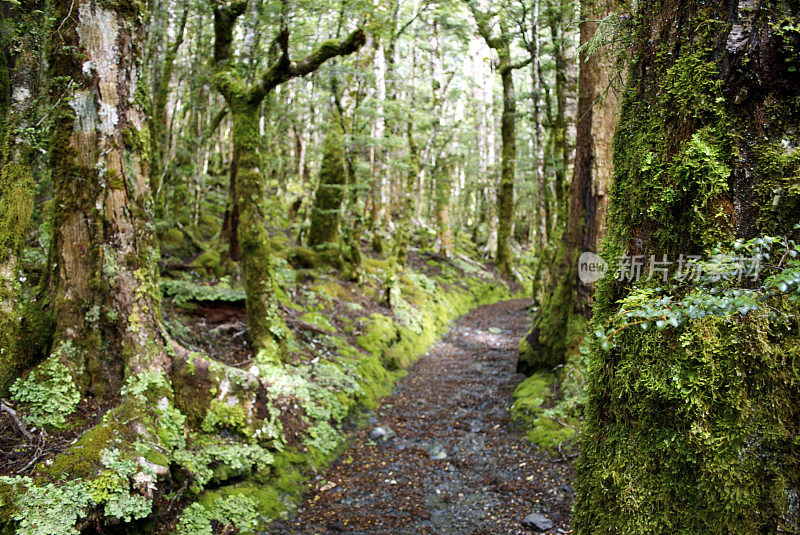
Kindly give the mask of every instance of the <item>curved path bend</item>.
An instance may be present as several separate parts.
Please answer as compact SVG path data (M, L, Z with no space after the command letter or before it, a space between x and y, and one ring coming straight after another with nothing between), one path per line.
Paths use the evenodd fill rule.
M570 533L568 518L572 497L570 465L532 446L509 421L510 395L523 377L515 373L517 343L529 326L528 300L514 300L481 307L457 320L447 335L413 366L371 418L371 425L352 434L350 448L313 482L312 489L291 519L271 525L269 534L348 534L357 535L444 534L485 535L542 533L523 519L536 512L554 524L545 533ZM397 434L393 438L372 440L380 434L375 427Z

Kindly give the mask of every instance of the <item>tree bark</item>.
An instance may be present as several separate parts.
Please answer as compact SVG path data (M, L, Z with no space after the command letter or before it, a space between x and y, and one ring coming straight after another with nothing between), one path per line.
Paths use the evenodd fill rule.
M602 230L607 198L605 193L611 181L611 137L616 125L618 98L615 91L609 84L615 65L611 50L602 47L597 53L588 56L583 48L579 58L579 91L575 157L566 224L550 285L545 286L544 304L522 344L518 364L518 371L528 374L541 369L550 369L565 361L570 335L581 335L568 330L572 319L579 315L587 319L591 317L593 286L579 278L577 262L581 252L596 252ZM580 42L583 46L595 35L600 20L613 11L614 3L608 0L593 1L587 0L581 4Z
M135 81L139 79L141 51L137 40L142 31L140 11L131 5L99 4L88 1L58 2L54 19L65 44L54 48L50 56L51 76L54 80L53 97L58 100L57 117L50 149L50 169L54 186L54 255L52 297L57 320L52 353L69 367L78 384L97 398L106 399L117 391L125 375L151 368L170 369L162 333L157 269L158 247L152 229L152 200L148 172L146 112L136 97Z

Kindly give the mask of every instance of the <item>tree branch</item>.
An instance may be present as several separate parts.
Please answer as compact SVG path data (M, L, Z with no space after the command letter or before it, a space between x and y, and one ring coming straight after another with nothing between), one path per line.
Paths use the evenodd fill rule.
M305 76L315 71L326 61L334 57L350 55L366 43L366 36L363 30L359 29L351 33L344 41L330 40L323 43L302 60L296 62L291 61L288 50L288 30L284 29L279 37L279 44L282 50L281 57L262 75L260 79L248 93L248 100L252 103L260 102L275 87L292 78Z
M15 426L28 441L33 441L35 437L30 433L25 425L14 410L7 404L3 401L0 401L0 412L3 412L7 414Z
M500 68L501 72L505 71L514 70L525 67L533 61L534 57L529 57L528 59L522 60L518 62L505 65Z
M239 0L229 3L225 3L214 8L214 30L215 34L214 51L214 63L217 64L224 61L229 61L231 54L231 47L233 40L233 31L236 19L244 13L247 7L248 0Z

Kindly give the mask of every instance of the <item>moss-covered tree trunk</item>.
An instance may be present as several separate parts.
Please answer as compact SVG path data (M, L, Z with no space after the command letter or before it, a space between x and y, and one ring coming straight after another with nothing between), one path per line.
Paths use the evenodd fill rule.
M50 170L54 186L52 300L57 320L52 355L69 368L80 386L100 399L117 391L125 375L153 367L170 368L161 329L157 265L159 254L151 219L152 202L148 171L146 114L137 93L140 70L142 19L137 3L57 2L54 18L62 44L54 47L50 59L53 101L57 102L55 128L50 147Z
M339 223L342 202L344 198L344 191L347 181L344 164L344 141L339 121L334 118L329 126L323 146L323 154L319 177L319 181L314 200L307 243L311 246L317 246L327 243L339 243Z
M797 533L800 528L797 499L800 488L800 406L800 380L797 373L798 329L796 304L777 298L769 306L789 314L776 322L764 310L743 316L695 318L674 329L644 331L638 327L622 330L609 352L594 346L590 358L586 416L577 475L574 517L576 533L692 533L715 534ZM604 250L612 263L616 255L711 255L717 246L732 252L731 241L765 234L798 238L793 226L800 218L800 55L800 4L795 0L708 3L695 0L649 0L639 3L633 19L634 58L614 143L614 176ZM596 289L593 321L600 326L619 310L621 300L635 290L652 291L662 281L618 282L609 274Z
M238 217L236 232L237 242L241 250L241 268L245 287L249 337L251 343L257 351L266 351L271 358L279 357L278 350L285 334L285 328L276 300L272 261L272 251L269 245L268 220L266 214L268 198L267 183L261 169L259 146L259 104L235 97L228 100L233 126L233 146L236 173L233 182L233 204Z
M239 1L218 5L214 12L214 79L216 87L226 100L232 118L234 156L231 173L232 214L236 214L238 221L232 228L241 248L241 262L245 285L249 338L256 352L262 354L262 358L275 360L281 358L280 350L285 332L285 325L278 309L267 225L266 208L269 201L265 178L261 168L259 153L261 138L259 130L259 111L262 101L279 85L295 77L302 77L314 71L330 58L351 54L364 45L366 38L362 29L351 33L345 40L327 40L301 60L292 61L289 51L289 32L287 28L282 29L274 42L279 50L278 58L263 72L254 84L245 84L240 69L232 63L232 48L235 22L247 9L248 1Z
M512 72L532 62L533 57L518 63L512 63L511 46L505 29L501 23L501 36L493 36L489 25L490 17L469 4L478 27L478 31L488 46L497 52L499 60L498 71L501 77L503 89L503 110L501 122L501 173L497 193L497 203L498 219L495 264L500 272L509 275L511 271L511 258L510 243L514 219L514 187L516 152L516 98Z
M409 146L408 155L408 162L409 166L401 192L400 214L393 252L397 269L401 270L406 267L408 247L411 239L412 227L412 218L415 211L416 199L414 193L414 187L422 168L419 151L413 136L413 124L410 120L407 126L407 137Z
M576 137L576 149L566 226L553 267L553 281L544 288L544 303L529 332L520 344L518 371L528 374L539 369L548 370L564 362L571 338L581 335L585 320L591 316L593 285L580 279L577 265L579 256L584 252L596 252L604 223L608 190L612 175L611 155L612 151L611 139L616 125L618 110L618 98L616 90L609 85L616 67L610 50L601 48L598 52L589 56L583 51L580 56L578 111ZM597 31L598 21L606 17L614 9L614 2L606 0L594 1L588 0L581 4L580 40L582 45L587 44Z
M436 217L439 247L439 253L447 258L452 257L453 249L453 235L451 227L451 195L453 180L451 175L452 167L445 162L439 162L436 169L434 176L436 192Z
M513 78L513 71L505 58L506 65L500 67L503 90L503 109L501 121L501 173L497 196L498 214L497 245L495 263L500 273L511 274L511 256L510 243L514 218L514 187L516 152L516 99Z
M3 132L0 138L0 396L7 395L8 388L21 370L30 365L30 357L35 348L28 347L28 340L23 338L24 322L32 323L32 317L38 315L31 309L40 305L34 303L26 303L22 295L19 266L19 254L33 211L35 188L32 169L36 156L31 137L36 121L36 99L39 93L39 59L37 55L41 48L37 26L43 23L38 14L43 2L35 1L1 7L3 11L0 21L0 122ZM34 325L34 328L47 329L45 325Z

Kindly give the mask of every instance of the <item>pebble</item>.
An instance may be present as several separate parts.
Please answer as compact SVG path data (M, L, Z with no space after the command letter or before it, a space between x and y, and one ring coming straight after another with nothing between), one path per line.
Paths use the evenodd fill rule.
M444 459L448 457L446 450L440 444L436 444L431 446L428 452L430 458L438 460Z
M391 429L387 427L385 428L380 426L375 428L371 431L369 435L370 439L374 441L378 441L387 442L396 436L396 433Z
M532 513L524 518L522 522L522 526L529 528L533 528L541 532L549 530L553 527L553 523L550 519L543 515L536 513Z

